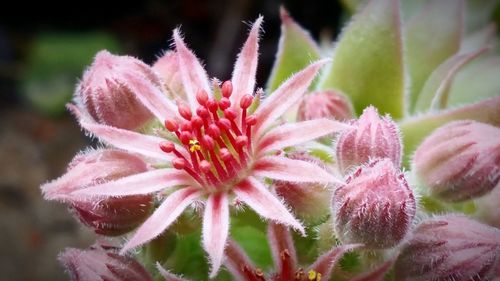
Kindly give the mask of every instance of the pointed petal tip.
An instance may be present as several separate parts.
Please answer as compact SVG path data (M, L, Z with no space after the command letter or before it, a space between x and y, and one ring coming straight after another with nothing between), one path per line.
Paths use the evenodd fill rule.
M279 13L280 11L280 18L283 24L288 24L293 22L293 20L290 15L290 14L287 9L286 9L284 5L281 5L280 8Z

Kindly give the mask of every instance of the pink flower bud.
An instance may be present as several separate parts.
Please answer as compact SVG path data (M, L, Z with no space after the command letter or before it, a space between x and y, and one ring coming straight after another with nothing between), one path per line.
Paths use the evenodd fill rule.
M365 163L372 158L389 158L397 168L401 166L402 146L399 130L396 124L388 116L380 117L375 107L371 106L365 109L359 119L352 122L352 128L345 130L339 136L336 145L336 154L339 167L342 173L345 173L348 169Z
M298 120L302 121L315 119L326 118L341 120L347 120L353 118L354 114L351 102L341 93L331 90L327 90L323 91L316 91L305 96L299 106L298 111Z
M430 194L446 201L461 201L481 196L500 184L500 129L493 126L473 121L456 121L439 128L432 133L417 149L414 158L414 167L417 175L429 190Z
M137 90L145 88L143 84L161 89L161 82L151 68L139 60L128 56L115 56L106 51L101 51L96 56L93 63L85 72L76 92L77 102L81 102L90 115L98 122L120 128L127 129L136 129L152 119L153 115L135 96L142 94ZM132 81L130 77L134 77Z
M414 196L406 181L403 173L396 168L390 159L385 158L370 161L366 166L361 166L346 179L346 183L335 190L333 200L334 230L343 243L362 243L371 249L388 248L396 245L404 238L410 227L416 211L416 205Z
M495 266L499 266L500 248L500 230L484 225L464 216L454 215L448 215L426 220L415 229L409 241L405 242L395 264L396 280L426 281L431 280L451 280L458 281L481 280L489 280L494 274Z
M273 185L277 194L292 208L297 216L302 219L312 223L317 222L325 218L326 215L329 214L331 192L325 184L317 183L294 182L286 181L274 181ZM289 155L289 158L299 160L310 162L324 168L320 160L309 155L304 152L295 152Z
M134 229L148 217L151 211L153 203L153 199L151 195L131 195L133 196L111 197L97 201L86 201L76 198L69 200L72 208L75 214L83 224L90 227L98 234L113 236L126 233ZM69 165L69 169L68 173L76 173L82 170L101 169L100 174L92 177L83 177L78 180L72 190L80 189L100 183L121 178L130 175L146 171L148 166L139 158L135 156L121 151L113 150L104 150L102 151L96 151L77 156Z
M96 245L87 250L81 250L72 248L68 248L59 255L58 259L67 270L73 281L90 281L99 280L122 281L153 281L152 277L140 263L130 257L119 255L117 249L113 247L108 247Z

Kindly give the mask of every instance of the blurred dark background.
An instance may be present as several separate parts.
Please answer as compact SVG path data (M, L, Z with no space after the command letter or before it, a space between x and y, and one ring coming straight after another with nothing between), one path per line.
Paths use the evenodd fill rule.
M171 30L180 25L189 46L206 65L209 76L229 80L235 57L247 34L248 26L241 22L252 22L260 14L264 15L264 33L262 37L258 73L258 86L264 86L274 59L280 33L279 6L284 5L295 19L310 31L317 40L323 34L335 35L339 31L341 7L337 1L253 1L249 0L223 1L170 1L148 0L127 4L122 1L67 1L62 3L15 1L3 5L0 12L0 280L68 280L56 259L57 253L67 247L85 247L93 243L94 235L78 224L62 204L44 201L39 190L40 184L61 175L74 154L90 143L79 129L76 122L65 110L64 104L71 99L74 87L86 66L90 64L95 53L104 48L118 54L135 56L152 64L158 55L170 46Z

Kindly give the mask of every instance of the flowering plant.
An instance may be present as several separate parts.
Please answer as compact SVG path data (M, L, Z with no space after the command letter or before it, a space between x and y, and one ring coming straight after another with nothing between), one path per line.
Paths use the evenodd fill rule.
M86 150L76 156L63 176L41 186L45 198L66 203L81 222L117 245L109 246L102 242L88 250L67 250L59 257L75 280L174 280L215 278L221 280L390 280L490 280L500 275L500 220L495 202L498 197L500 174L500 99L497 82L485 76L474 76L470 72L482 70L497 58L487 29L464 36L464 2L459 0L433 0L418 9L403 5L406 19L402 19L400 4L398 0L372 0L362 4L333 46L333 55L319 47L285 10L281 9L282 33L275 62L266 90L255 88L261 16L253 23L247 39L237 58L231 80L210 80L200 62L186 45L178 28L173 33L174 49L165 52L152 67L132 57L99 52L77 88L74 100L68 107L85 131L102 142L102 147ZM464 90L472 80L481 80L475 95ZM128 235L125 244L110 237ZM494 64L489 71L500 71L499 64Z

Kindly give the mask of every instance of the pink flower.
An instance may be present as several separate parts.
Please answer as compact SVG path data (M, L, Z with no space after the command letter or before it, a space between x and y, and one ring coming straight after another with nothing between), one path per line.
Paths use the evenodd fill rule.
M229 203L234 197L248 205L263 217L292 227L304 234L304 228L281 201L268 190L263 180L265 178L298 182L316 182L329 183L338 181L334 176L314 164L277 155L275 151L309 141L347 127L339 122L326 119L320 119L273 127L277 119L290 107L298 102L318 71L327 61L320 61L312 64L293 76L260 103L254 113L250 109L254 107L253 97L258 50L258 35L262 19L260 17L254 24L236 62L231 81L227 81L220 87L216 82L211 87L204 69L193 53L185 45L178 30L174 30L175 51L166 53L167 58L161 58L161 72L174 87L160 87L149 78L124 71L122 75L135 96L168 129L156 128L157 136L141 134L95 122L74 105L69 106L78 118L82 127L105 143L133 154L141 155L151 166L148 171L72 192L70 196L91 199L158 193L164 200L154 212L138 229L123 247L122 253L146 243L160 234L194 201L205 201L202 243L211 261L211 277L215 276L222 262L229 229ZM177 105L168 99L163 88L178 91L168 94L179 98ZM168 63L173 59L177 63ZM125 110L122 115L128 114Z
M339 92L332 90L327 90L323 91L315 91L303 97L298 109L298 120L309 120L321 118L330 118L338 120L348 120L354 117L354 113L352 105L348 98Z

